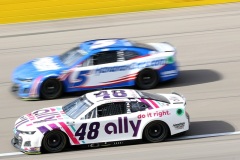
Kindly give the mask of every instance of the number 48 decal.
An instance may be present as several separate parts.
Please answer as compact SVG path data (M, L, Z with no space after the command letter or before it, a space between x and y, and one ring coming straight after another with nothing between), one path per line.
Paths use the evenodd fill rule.
M123 90L112 90L111 92L113 93L111 93L113 97L126 97L127 95L125 91ZM99 93L95 94L96 96L97 97L110 98L110 95L108 91L100 91Z
M89 125L89 130L87 134L87 139L92 140L97 138L99 133L100 123L98 122L94 122ZM75 134L75 136L79 136L79 140L84 140L85 138L87 126L87 123L83 123L78 129Z

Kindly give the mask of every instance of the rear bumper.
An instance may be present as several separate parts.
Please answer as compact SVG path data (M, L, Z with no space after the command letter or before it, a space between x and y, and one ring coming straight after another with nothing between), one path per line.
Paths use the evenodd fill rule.
M186 114L188 120L189 128L190 126L190 117L187 111Z
M160 82L162 82L174 79L178 77L179 73L177 62L175 62L171 64L167 64L162 68L158 71L160 79Z

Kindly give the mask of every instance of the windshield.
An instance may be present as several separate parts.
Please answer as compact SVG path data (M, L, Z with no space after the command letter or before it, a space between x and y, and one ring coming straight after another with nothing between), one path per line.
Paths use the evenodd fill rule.
M86 55L86 51L82 50L78 47L76 47L66 52L59 56L61 61L62 61L65 65L70 66L76 63L79 59L80 58L85 55Z
M90 101L84 96L81 96L81 97L66 105L62 107L63 110L70 118L75 119L80 115L92 105Z

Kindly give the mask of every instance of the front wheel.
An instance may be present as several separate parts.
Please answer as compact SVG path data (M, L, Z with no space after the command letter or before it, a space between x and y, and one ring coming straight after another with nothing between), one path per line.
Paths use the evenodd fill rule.
M44 81L41 87L41 97L44 99L54 99L60 97L62 93L62 86L61 82L54 78L49 78L51 79L46 79L48 80Z
M159 80L157 72L153 70L149 69L144 69L146 70L143 70L140 72L139 73L136 80L136 85L141 89L149 89L153 88L158 84Z
M164 141L167 136L168 136L168 132L169 132L168 128L166 124L160 121L155 121L153 122L152 122L145 127L143 134L144 140L147 140L145 141L154 143Z
M52 131L46 134L43 139L42 144L43 149L48 152L53 153L59 152L63 150L66 146L67 144L67 140L65 135L62 131L54 130L56 131Z

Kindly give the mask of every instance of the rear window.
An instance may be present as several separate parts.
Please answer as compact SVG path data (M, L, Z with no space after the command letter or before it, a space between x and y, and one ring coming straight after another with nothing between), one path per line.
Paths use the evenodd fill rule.
M154 47L148 44L144 43L142 43L134 41L130 41L132 45L140 48L145 48L153 51L157 51Z
M140 55L136 52L132 51L124 51L124 59L127 60L129 60L137 57Z
M167 103L171 104L170 103L170 101L165 97L158 94L154 94L146 92L138 91L137 91L140 97L142 98L155 100Z
M115 51L107 51L105 52L100 52L97 54L93 56L93 61L94 65L97 65L110 63L117 62L117 52Z

